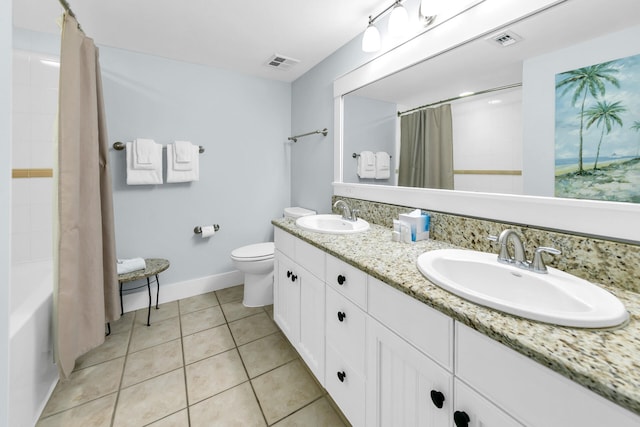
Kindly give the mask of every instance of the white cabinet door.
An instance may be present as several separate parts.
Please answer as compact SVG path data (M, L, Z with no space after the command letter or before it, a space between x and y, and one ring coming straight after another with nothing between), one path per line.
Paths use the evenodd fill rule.
M522 427L522 425L509 416L507 414L456 378L454 386L455 390L454 397L454 411L453 416L455 427Z
M300 279L296 264L280 252L276 251L275 257L274 298L274 319L285 335L294 346L299 342L300 334Z
M366 329L367 339L367 380L366 425L371 427L404 426L426 426L439 427L452 425L453 403L453 375L385 327L372 318L368 316Z
M325 347L325 283L304 269L298 266L301 278L300 287L300 329L299 340L297 348L303 359L319 381L324 387Z

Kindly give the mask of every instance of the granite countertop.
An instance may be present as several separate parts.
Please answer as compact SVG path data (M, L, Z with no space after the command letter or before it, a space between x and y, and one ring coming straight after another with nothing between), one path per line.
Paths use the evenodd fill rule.
M460 322L531 358L636 414L640 414L640 294L608 286L601 286L616 295L624 304L630 314L630 321L621 327L608 329L583 329L558 326L532 321L480 306L456 296L433 284L420 273L416 266L417 257L424 252L431 250L456 247L444 242L429 240L417 242L411 244L391 242L391 229L372 224L368 232L346 235L337 235L309 232L297 227L293 219L282 218L271 221L274 225L381 280L391 286L434 308Z

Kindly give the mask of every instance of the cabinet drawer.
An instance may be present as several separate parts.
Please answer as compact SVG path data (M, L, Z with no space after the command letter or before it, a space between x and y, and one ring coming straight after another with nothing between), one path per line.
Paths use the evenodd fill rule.
M464 325L456 322L456 376L468 384L521 423L527 426L538 427L583 426L605 426L628 427L640 425L640 416L634 414L540 364Z
M364 375L365 357L365 348L366 314L355 305L330 287L326 287L326 339L328 344L330 344L340 351L341 356L351 365L360 371L358 372Z
M348 298L364 310L366 310L366 289L367 275L362 271L332 256L326 256L326 283Z
M351 424L356 427L364 426L365 414L365 378L352 368L330 344L326 349L326 369L325 386L332 398L338 405Z
M296 238L295 241L295 261L321 280L324 281L325 267L325 252L308 243Z
M283 230L277 227L274 227L274 243L277 250L278 250L293 260L295 257L294 243L296 239L294 236Z
M368 277L368 311L370 315L437 362L450 371L453 369L453 334L454 322L451 318L397 290L375 278Z

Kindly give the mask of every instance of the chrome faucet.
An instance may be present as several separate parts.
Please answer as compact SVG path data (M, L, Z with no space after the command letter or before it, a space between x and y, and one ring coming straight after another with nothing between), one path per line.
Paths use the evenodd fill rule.
M495 241L500 244L498 258L498 262L508 264L512 264L520 268L530 270L534 272L543 274L548 273L547 268L542 257L542 253L545 252L556 255L561 254L561 251L550 247L539 247L535 250L534 259L530 262L526 260L524 246L520 237L514 229L508 229L501 232L499 236L489 236L489 240ZM511 241L513 245L513 256L509 250L509 244Z
M358 217L358 209L351 209L349 205L343 200L338 200L334 203L333 208L337 209L341 212L343 220L353 221L357 221Z

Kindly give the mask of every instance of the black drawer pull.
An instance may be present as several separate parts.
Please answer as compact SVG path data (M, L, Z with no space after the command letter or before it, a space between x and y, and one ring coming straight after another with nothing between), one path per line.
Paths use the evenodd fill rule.
M291 276L291 281L294 282L297 280L297 275L293 274Z
M469 425L470 420L469 416L466 412L460 411L455 411L454 414L454 422L456 426L457 427L468 427Z
M339 285L343 285L345 283L346 279L346 277L342 275L338 275L337 277L337 281Z
M337 376L340 381L340 382L344 382L344 381L346 377L346 373L343 371L339 371L341 372L337 372Z
M346 317L346 313L342 312L339 311L337 314L338 320L341 322L343 322Z
M435 390L431 390L430 394L431 398L432 401L435 406L440 409L443 408L444 400L445 402L445 397L443 393L439 391Z

